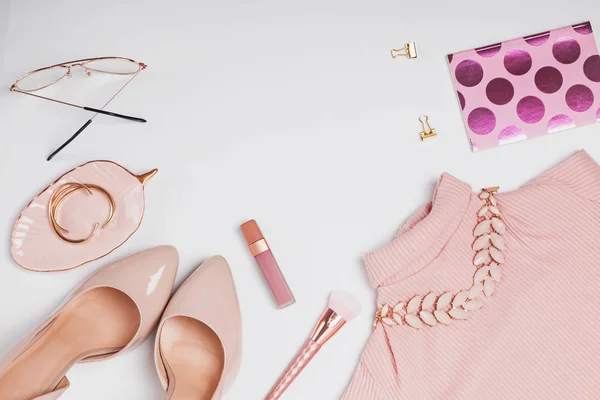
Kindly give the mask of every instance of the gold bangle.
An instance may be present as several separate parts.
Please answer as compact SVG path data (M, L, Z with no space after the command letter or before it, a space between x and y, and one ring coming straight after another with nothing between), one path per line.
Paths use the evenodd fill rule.
M73 239L66 236L69 232L66 228L60 226L56 219L56 215L63 201L74 192L81 190L85 190L91 195L93 195L93 190L101 193L108 199L110 207L109 215L106 221L102 226L102 229L106 228L113 218L116 208L116 204L114 199L111 194L107 192L104 188L94 184L86 184L74 182L61 185L54 192L49 200L48 209L48 214L51 226L52 226L56 234L64 241L75 244L84 243L91 239L101 225L95 222L93 230L87 237L78 239Z

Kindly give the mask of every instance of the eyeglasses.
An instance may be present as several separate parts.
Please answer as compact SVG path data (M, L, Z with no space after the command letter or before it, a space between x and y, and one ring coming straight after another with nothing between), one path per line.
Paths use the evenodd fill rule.
M49 161L57 154L67 146L89 126L97 115L101 114L133 121L146 123L146 119L111 112L104 109L138 74L148 66L144 63L121 57L98 57L71 61L50 66L32 71L18 78L14 84L10 87L10 91L24 94L65 105L78 108L95 113L81 128L51 154L47 159ZM79 105L43 96L35 93L60 82L63 78L72 76L72 70L75 66L83 68L86 76L91 76L94 72L98 73L118 75L131 76L119 90L100 108L96 108Z

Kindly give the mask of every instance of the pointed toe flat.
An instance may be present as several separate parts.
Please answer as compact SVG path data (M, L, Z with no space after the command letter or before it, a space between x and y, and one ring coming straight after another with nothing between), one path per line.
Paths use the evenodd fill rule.
M155 361L159 377L166 391L166 400L216 400L221 398L223 392L233 383L241 362L241 315L235 286L229 265L223 257L217 256L211 258L198 267L176 292L167 307L159 324L155 345Z
M65 374L75 363L101 360L112 357L124 351L133 349L144 341L157 324L171 294L178 265L178 254L175 248L170 246L160 246L133 255L103 268L89 278L64 301L57 311L0 358L0 400L55 400L70 386Z

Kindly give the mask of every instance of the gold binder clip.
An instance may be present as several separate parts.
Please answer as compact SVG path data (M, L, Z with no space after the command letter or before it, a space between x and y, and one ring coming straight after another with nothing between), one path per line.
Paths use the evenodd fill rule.
M395 58L400 56L404 56L410 59L418 58L417 57L417 50L416 43L414 42L408 42L403 48L399 49L393 49L391 50L391 54L392 58Z
M419 119L422 125L423 131L419 133L422 140L423 142L427 139L431 139L436 137L437 136L436 129L432 128L431 127L428 121L428 115L424 115L419 118Z

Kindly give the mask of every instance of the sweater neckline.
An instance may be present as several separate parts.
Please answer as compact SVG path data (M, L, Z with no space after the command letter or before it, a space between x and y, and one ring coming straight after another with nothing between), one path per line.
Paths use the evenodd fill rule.
M470 185L444 172L440 178L434 191L432 200L420 208L406 221L392 241L380 248L366 254L364 259L370 281L373 287L383 286L389 278L394 277L395 282L418 272L436 258L450 239L462 221L474 195Z

